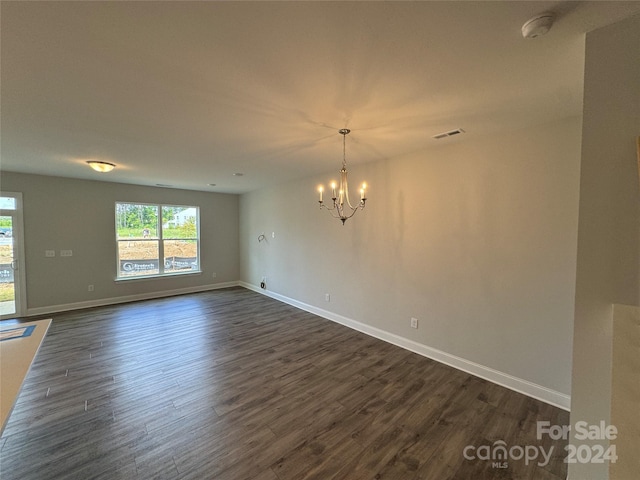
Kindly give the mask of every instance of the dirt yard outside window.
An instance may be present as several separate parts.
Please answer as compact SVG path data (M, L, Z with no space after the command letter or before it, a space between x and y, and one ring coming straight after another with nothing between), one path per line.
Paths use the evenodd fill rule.
M150 241L142 240L119 241L119 251L121 260L153 260L158 258L158 240L152 240ZM189 242L182 240L164 240L164 254L165 258L172 257L197 257L197 246L195 242Z

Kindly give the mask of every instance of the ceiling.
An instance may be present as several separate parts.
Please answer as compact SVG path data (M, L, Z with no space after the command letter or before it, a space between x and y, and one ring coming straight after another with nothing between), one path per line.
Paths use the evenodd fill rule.
M348 165L393 158L457 142L581 114L584 59L584 33L640 12L640 2L202 2L1 2L1 170L229 193L241 193L341 168L342 139L337 130L347 127L353 131L347 138ZM546 11L556 12L557 20L547 36L524 40L519 29L530 17ZM87 159L97 159L118 164L113 172L101 175L87 168ZM468 133L436 141L433 135L460 127Z

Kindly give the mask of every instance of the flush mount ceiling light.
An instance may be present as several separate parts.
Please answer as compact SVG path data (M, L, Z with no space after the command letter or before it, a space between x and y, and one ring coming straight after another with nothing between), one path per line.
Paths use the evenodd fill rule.
M102 173L106 173L112 171L116 166L117 165L111 163L100 161L96 161L92 160L86 162L92 169L98 172Z
M546 34L550 29L554 21L554 15L551 13L544 13L534 17L527 21L521 28L522 34L524 38L535 38Z
M329 208L323 201L323 196L324 188L321 184L318 188L320 209L325 208L335 218L339 218L343 224L356 213L357 210L365 208L366 196L366 183L363 183L360 189L360 201L355 207L351 205L349 197L347 177L346 160L346 135L350 133L350 129L342 129L338 131L343 137L343 159L342 168L340 171L340 181L338 186L335 182L331 182L332 198L332 204Z

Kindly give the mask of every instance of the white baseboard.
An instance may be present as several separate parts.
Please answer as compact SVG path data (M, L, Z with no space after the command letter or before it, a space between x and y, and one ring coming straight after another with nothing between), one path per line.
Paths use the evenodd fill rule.
M456 356L386 331L340 315L296 300L270 291L261 289L257 286L239 281L239 285L340 324L429 358L531 397L565 410L570 411L570 396L554 390Z
M167 297L171 296L187 294L239 286L239 282L236 281L232 282L226 282L195 287L190 287L178 289L152 292L148 293L115 297L103 298L94 300L41 307L31 308L27 309L26 316L47 315L54 313L116 304Z

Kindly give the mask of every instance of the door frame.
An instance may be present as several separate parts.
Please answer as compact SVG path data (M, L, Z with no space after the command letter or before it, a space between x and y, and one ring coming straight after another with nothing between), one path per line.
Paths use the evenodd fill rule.
M16 210L4 210L0 209L0 214L4 216L12 216L12 233L14 261L16 262L17 267L14 271L14 289L15 313L8 315L1 315L0 320L25 316L27 303L26 298L26 264L24 251L24 234L23 211L22 192L10 192L0 191L0 197L11 197L15 199L16 205Z

